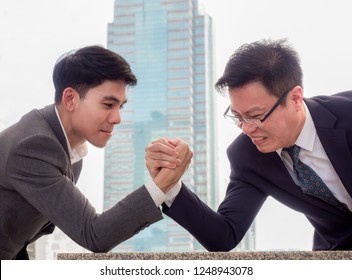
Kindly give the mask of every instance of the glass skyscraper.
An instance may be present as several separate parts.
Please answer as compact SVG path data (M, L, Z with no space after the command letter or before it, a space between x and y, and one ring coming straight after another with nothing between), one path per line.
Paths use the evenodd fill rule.
M108 48L122 55L131 65L138 78L138 85L127 93L128 102L122 112L122 123L115 128L116 132L105 150L104 199L104 209L108 208L150 179L149 175L145 167L144 149L151 141L160 137L180 137L189 144L194 153L191 165L182 180L199 195L201 199L214 209L218 206L218 183L216 149L217 145L216 140L217 135L215 127L216 111L216 93L214 93L213 64L213 39L211 18L200 10L196 0L116 0L115 4L114 21L108 25ZM166 218L152 225L118 246L114 251L195 251L203 250L191 235L170 219ZM39 239L35 245L30 245L30 253L38 259L55 259L58 252L88 252L66 236L57 228L54 234ZM254 225L235 250L255 250Z
M116 128L116 132L105 150L104 209L108 208L136 188L151 179L145 165L145 147L152 141L161 137L175 137L182 138L194 152L194 158L182 180L198 194L203 201L214 208L217 203L218 180L217 171L215 118L216 98L214 91L213 67L212 24L211 18L199 10L198 0L116 0L114 8L114 21L108 25L108 48L122 55L130 64L138 79L138 85L128 91L128 102L122 112L122 123ZM201 248L191 235L170 219L165 218L117 247L115 251L182 251L197 250Z

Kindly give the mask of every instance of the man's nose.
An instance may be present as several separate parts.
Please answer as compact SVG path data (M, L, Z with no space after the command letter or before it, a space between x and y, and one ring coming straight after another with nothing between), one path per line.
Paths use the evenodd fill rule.
M252 124L246 122L242 122L241 128L243 132L243 133L247 135L255 131L257 127L252 125Z
M121 120L120 108L119 110L119 108L115 110L113 110L111 111L109 121L115 125L120 124Z

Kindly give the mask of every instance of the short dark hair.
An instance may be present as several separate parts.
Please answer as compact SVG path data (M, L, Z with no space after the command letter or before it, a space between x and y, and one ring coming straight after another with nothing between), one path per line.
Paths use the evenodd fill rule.
M55 65L53 72L53 79L55 90L55 103L57 104L61 103L62 95L65 88L70 87L74 88L79 94L81 98L84 98L87 91L91 88L98 86L107 80L124 80L126 85L133 86L137 84L137 79L125 59L116 53L100 46L89 46L76 50L78 51L71 51L60 57Z
M287 91L297 85L303 87L302 82L302 71L300 65L300 60L296 51L289 45L285 39L275 41L269 40L258 41L240 46L229 59L222 76L217 82L215 86L220 93L224 93L224 89L229 88L235 88L243 86L251 82L259 82L272 94L279 97Z

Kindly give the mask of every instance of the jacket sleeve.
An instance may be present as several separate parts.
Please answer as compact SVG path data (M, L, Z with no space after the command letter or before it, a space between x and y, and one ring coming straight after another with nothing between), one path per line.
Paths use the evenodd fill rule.
M170 208L163 204L163 209L164 213L173 219L188 231L209 251L229 251L236 247L242 239L250 226L259 210L266 199L266 195L255 189L244 185L236 185L236 182L230 182L225 198L216 212L199 199L198 196L184 185Z
M57 140L43 133L26 138L18 143L12 152L7 165L7 174L9 182L14 188L37 212L33 211L33 215L29 217L27 226L31 227L31 220L39 219L42 215L57 226L79 245L94 252L107 252L121 242L129 238L144 228L163 218L161 214L144 186L132 192L110 209L102 213L98 214L86 198L73 183L69 175L70 165L69 160L64 150Z

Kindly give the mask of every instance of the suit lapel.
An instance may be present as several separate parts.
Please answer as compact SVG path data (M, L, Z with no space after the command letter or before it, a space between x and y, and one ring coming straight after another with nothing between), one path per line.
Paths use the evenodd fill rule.
M339 130L329 129L317 128L317 132L324 148L327 154L329 159L343 184L352 198L352 159L351 155L349 151L345 130Z
M268 193L274 198L293 209L303 213L309 213L311 207L307 208L307 205L314 206L314 207L323 208L327 211L340 212L337 208L333 206L328 204L322 200L310 195L304 194L300 188L296 184L287 170L281 159L277 153L273 152L274 153L264 154L258 159L258 163L264 174L270 178L272 184L275 184L275 187ZM297 199L293 199L294 196Z
M279 156L276 152L266 154L262 154L260 158L258 159L258 163L263 172L263 174L267 174L271 181L273 183L279 188L292 194L296 196L301 196L301 191L295 183L292 178Z
M352 156L349 149L346 133L346 129L338 129L334 128L336 121L336 116L333 115L322 106L318 103L310 99L305 100L311 114L320 140L329 159L343 184L352 198Z

